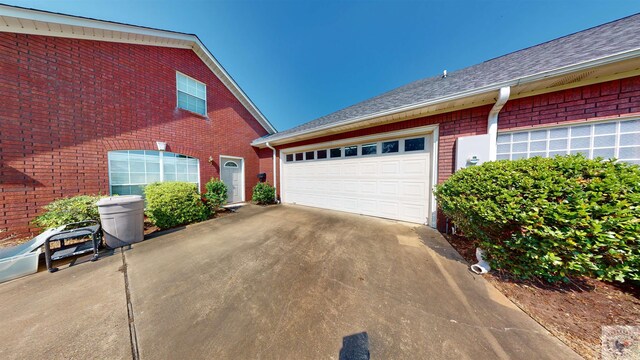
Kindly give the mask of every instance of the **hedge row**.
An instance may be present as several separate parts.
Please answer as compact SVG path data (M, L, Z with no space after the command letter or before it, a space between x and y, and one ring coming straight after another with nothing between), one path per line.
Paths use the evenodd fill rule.
M541 277L549 281L567 280L569 276L588 276L604 280L640 280L640 167L612 160L590 159L577 155L572 156L549 158L538 157L513 161L495 161L458 171L436 188L435 194L441 210L468 238L476 240L487 252L492 267L506 270L519 278Z

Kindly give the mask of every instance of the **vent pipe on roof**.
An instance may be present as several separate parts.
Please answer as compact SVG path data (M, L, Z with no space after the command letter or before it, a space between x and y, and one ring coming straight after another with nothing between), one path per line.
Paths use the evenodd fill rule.
M277 178L276 157L276 150L275 148L271 146L269 142L265 142L266 148L267 147L273 151L273 185L275 189L274 196L274 203L278 203L278 197L277 193L278 193L277 182Z
M447 76L447 72L446 68L443 72L442 78L446 78Z
M498 119L498 115L501 110L510 97L510 88L511 87L508 86L500 88L497 100L490 112L488 118L488 128L487 130L489 135L489 161L495 161L497 153L497 141Z

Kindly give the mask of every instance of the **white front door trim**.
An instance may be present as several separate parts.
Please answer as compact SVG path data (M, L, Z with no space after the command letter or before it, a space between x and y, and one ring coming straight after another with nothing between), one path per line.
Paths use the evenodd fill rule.
M222 178L222 172L224 167L223 158L227 159L236 160L240 160L241 166L241 201L244 202L246 201L245 190L245 162L243 157L232 156L226 155L219 155L219 175L221 180Z

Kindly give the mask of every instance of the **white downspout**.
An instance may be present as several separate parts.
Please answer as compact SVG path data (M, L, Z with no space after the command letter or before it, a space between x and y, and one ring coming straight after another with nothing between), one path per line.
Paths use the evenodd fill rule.
M500 88L498 98L496 102L490 112L488 118L488 128L487 130L490 137L489 161L495 161L497 154L497 141L498 119L498 115L504 105L508 100L510 96L510 88L511 87L508 86Z
M273 180L275 191L275 195L274 202L277 203L278 201L277 192L278 194L277 181L277 176L276 155L276 149L269 144L269 142L266 142L266 147L267 147L273 151Z

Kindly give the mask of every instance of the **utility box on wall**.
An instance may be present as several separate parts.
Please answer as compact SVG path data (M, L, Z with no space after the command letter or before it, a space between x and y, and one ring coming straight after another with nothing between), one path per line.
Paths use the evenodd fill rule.
M487 134L462 137L457 138L456 149L456 171L469 166L479 165L489 160L490 135Z

